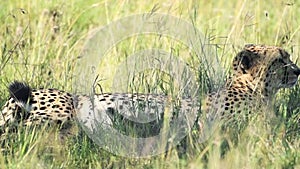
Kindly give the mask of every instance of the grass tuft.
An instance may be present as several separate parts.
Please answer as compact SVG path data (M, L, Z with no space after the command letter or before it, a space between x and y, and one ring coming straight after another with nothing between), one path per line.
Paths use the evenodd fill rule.
M284 2L280 0L252 1L190 1L170 0L163 2L156 0L150 2L142 1L85 1L81 0L65 1L42 1L32 0L24 1L12 0L1 2L0 11L0 78L1 106L5 103L9 94L7 90L8 84L15 80L28 82L32 87L56 88L67 91L73 91L72 81L76 78L74 70L79 59L81 50L91 31L108 24L117 19L134 14L153 11L170 14L186 20L202 31L214 48L215 54L219 59L219 64L223 66L225 71L230 69L232 59L245 43L265 44L282 46L290 52L294 61L299 61L299 22L298 2ZM300 168L300 126L300 110L299 106L300 92L299 84L294 88L290 90L282 90L276 99L275 113L278 119L271 123L266 123L265 117L255 117L255 121L250 121L243 131L237 136L238 144L230 138L230 132L218 132L205 143L199 143L198 136L198 131L192 131L181 147L175 148L166 154L148 158L134 159L116 156L100 148L83 133L81 133L62 142L56 129L43 128L20 128L16 133L7 135L0 143L6 149L0 152L0 168ZM111 92L114 81L113 77L119 76L121 81L130 76L122 77L120 73L124 73L131 65L124 67L119 66L126 63L133 53L150 48L158 48L169 52L186 64L196 76L201 95L216 88L219 84L214 83L205 69L207 65L190 49L183 44L168 37L149 35L138 35L126 39L116 45L104 56L97 69L99 75L101 88L105 92ZM135 72L135 76L129 78L126 90L130 92L176 94L187 90L178 87L178 83L167 73L156 70L147 70L143 72Z

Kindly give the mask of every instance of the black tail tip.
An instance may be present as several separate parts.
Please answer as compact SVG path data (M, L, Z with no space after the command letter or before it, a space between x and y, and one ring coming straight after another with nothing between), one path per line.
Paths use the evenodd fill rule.
M15 100L23 103L27 103L30 99L31 92L31 88L27 84L22 82L15 81L13 82L9 85L9 92L11 97L15 99Z

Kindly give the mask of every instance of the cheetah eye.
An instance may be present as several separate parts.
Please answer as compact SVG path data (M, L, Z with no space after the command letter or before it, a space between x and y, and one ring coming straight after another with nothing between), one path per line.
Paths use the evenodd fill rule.
M280 63L284 66L282 67L286 67L291 66L291 64L286 62L282 59L280 59L279 62Z

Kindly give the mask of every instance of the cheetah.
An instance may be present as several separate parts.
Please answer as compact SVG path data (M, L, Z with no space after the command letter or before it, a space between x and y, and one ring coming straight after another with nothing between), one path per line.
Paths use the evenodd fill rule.
M119 116L123 120L129 119L129 121L134 120L138 117L139 120L134 122L136 124L141 126L145 123L149 123L150 129L151 131L156 130L155 134L160 130L158 126L151 127L153 123L160 123L163 118L163 114L158 112L165 112L166 106L170 100L166 95L143 94L117 93L109 93L97 94L92 97L87 95L75 95L56 89L31 89L26 83L15 81L9 85L10 99L5 104L0 117L0 126L3 131L10 130L6 127L17 125L21 123L25 126L37 125L47 123L51 125L57 125L64 131L63 134L72 128L73 122L78 120L91 128L95 127L92 120L95 118L101 123L103 127L107 126L111 127L114 123L115 116ZM180 104L181 111L188 112L194 109L191 100L188 99ZM140 112L147 112L150 116L146 115Z
M300 73L299 67L290 60L290 55L282 48L273 46L255 45L245 45L243 50L237 54L233 61L232 75L227 79L224 87L217 92L208 94L207 98L203 102L198 102L198 98L186 98L181 100L178 110L179 114L187 114L191 112L206 112L208 116L217 116L224 117L246 112L250 113L255 108L271 105L274 97L278 90L282 88L290 88L296 84ZM25 125L37 124L48 121L58 124L66 124L77 117L89 127L93 127L91 123L91 112L97 109L96 118L101 119L101 122L109 126L113 124L113 116L122 110L127 110L127 112L134 112L136 105L141 105L142 109L154 115L157 121L161 120L166 111L166 107L169 103L170 98L162 95L132 94L123 94L119 93L111 94L97 94L92 97L84 95L73 95L66 92L55 89L32 89L26 84L19 82L14 82L9 86L10 98L5 104L0 119L0 127L4 128L12 123L21 122ZM127 116L139 116L141 116L134 113ZM174 107L171 111L177 110ZM150 122L145 119L145 123Z
M242 112L247 114L258 110L263 106L268 107L272 106L275 95L280 88L289 88L295 85L297 82L300 71L299 67L290 60L290 55L280 47L250 44L245 46L243 50L237 54L233 61L232 66L233 67L232 74L226 81L225 86L220 91L209 94L205 101L203 110L206 112L212 112L220 114L221 117L226 116L230 116L235 114L239 114Z

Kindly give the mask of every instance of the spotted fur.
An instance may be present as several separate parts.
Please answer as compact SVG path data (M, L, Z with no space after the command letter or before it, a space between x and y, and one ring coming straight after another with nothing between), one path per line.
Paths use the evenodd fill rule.
M63 128L71 121L74 119L74 115L75 111L73 103L73 98L71 94L55 89L32 89L24 83L18 82L14 82L9 86L10 90L11 96L9 100L5 104L3 107L2 114L0 117L0 124L2 131L8 129L4 127L8 127L13 124L15 126L22 122L24 126L28 126L33 125L44 123L57 124ZM23 94L28 95L25 98Z
M13 82L10 87L11 98L5 103L0 120L0 125L2 128L12 123L18 123L22 121L25 125L38 124L42 122L49 121L53 123L63 124L68 121L72 121L77 117L90 127L93 125L88 122L93 117L91 113L96 112L96 117L106 124L112 125L113 117L121 111L126 118L144 116L137 109L154 115L148 115L144 118L145 122L151 121L154 117L158 120L169 111L175 111L176 108L168 106L171 100L168 96L158 95L134 94L99 94L92 97L81 95L72 95L66 92L54 89L31 89L28 85L18 82ZM290 56L286 51L279 47L259 45L246 45L242 51L238 53L233 62L232 76L228 78L225 86L217 92L208 94L201 110L209 115L230 116L244 112L250 113L254 109L260 109L261 106L270 105L275 95L279 89L291 87L297 83L298 76L300 75L300 69L290 60ZM186 114L200 110L200 105L197 98L189 98L181 100L177 109L182 114Z

